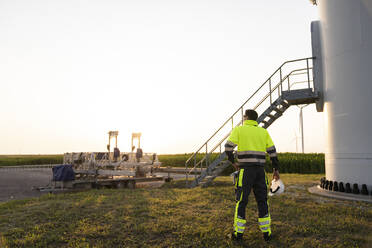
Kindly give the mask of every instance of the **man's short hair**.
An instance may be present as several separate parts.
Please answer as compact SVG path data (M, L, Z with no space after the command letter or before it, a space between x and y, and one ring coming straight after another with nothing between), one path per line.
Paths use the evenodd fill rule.
M248 109L245 111L245 115L249 120L253 120L256 121L258 117L258 115L256 111L254 110Z

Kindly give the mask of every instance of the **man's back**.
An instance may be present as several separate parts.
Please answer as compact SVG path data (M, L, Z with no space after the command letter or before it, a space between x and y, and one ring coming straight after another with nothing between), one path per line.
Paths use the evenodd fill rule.
M268 144L267 145L268 137L268 132L264 128L254 125L244 125L236 128L235 133L236 131L236 137L238 138L237 143L233 142L238 145L238 151L245 151L249 150L254 151L260 151L265 152Z
M234 163L233 152L234 147L238 146L237 154L238 162L241 164L238 166L242 167L255 165L259 165L264 166L266 161L266 157L265 153L267 151L272 159L276 160L276 151L272 140L265 128L259 127L257 122L254 120L245 120L242 126L239 126L233 129L225 145L225 150L228 157L231 162Z

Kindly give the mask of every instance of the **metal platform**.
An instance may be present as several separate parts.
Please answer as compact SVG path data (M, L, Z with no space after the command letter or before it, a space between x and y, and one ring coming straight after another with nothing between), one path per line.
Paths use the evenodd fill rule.
M317 95L312 89L308 88L309 89L300 89L296 90L284 91L282 93L282 98L284 99L291 105L309 104L314 103L318 100L318 96Z

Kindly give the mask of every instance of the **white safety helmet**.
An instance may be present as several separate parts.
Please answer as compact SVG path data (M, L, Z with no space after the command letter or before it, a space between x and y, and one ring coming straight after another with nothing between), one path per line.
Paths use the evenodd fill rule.
M285 187L283 183L280 179L276 180L277 179L273 179L271 183L270 192L269 191L269 196L277 195L283 193L285 188Z

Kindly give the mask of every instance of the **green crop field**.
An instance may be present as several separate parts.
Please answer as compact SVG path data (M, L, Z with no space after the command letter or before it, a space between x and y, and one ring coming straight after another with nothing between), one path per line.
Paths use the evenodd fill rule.
M283 173L301 173L305 174L314 173L324 173L324 154L306 153L308 154L288 153L279 153L278 156L280 163L280 171ZM63 162L63 154L58 155L0 155L0 166L25 165L56 164ZM159 159L163 166L180 167L184 167L186 161L192 154L173 154L171 155L158 155ZM266 170L271 172L272 168L268 157L267 160ZM228 168L224 174L226 175L232 172L232 168ZM202 160L203 154L199 154L196 161ZM218 154L214 154L210 157L212 159L218 156Z
M304 154L298 153L279 153L278 157L280 164L280 171L284 173L302 173L306 174L315 173L324 173L325 169L324 154L318 153L308 153ZM162 166L184 167L186 161L192 154L176 154L174 155L159 155L159 159L162 163ZM266 171L272 171L271 164L267 156L267 160ZM202 158L204 154L198 154L196 161L198 162ZM229 167L225 174L231 173L233 169ZM215 156L216 158L218 154L213 154L211 162Z
M229 177L220 177L209 188L186 189L184 181L175 181L158 188L139 188L134 190L126 189L116 190L112 189L94 190L79 193L51 194L37 198L0 203L0 247L178 247L242 247L231 242L228 237L232 227L234 207L233 187ZM272 219L273 240L267 245L263 240L257 224L257 214L255 201L251 195L247 210L247 227L244 236L246 247L372 247L372 204L324 198L308 193L306 188L316 184L323 175L319 174L300 175L296 174L282 174L282 178L286 185L286 193L269 199Z
M55 164L62 163L63 161L63 155L59 154L60 155L0 155L0 166L6 166L27 165L34 165L51 164Z

